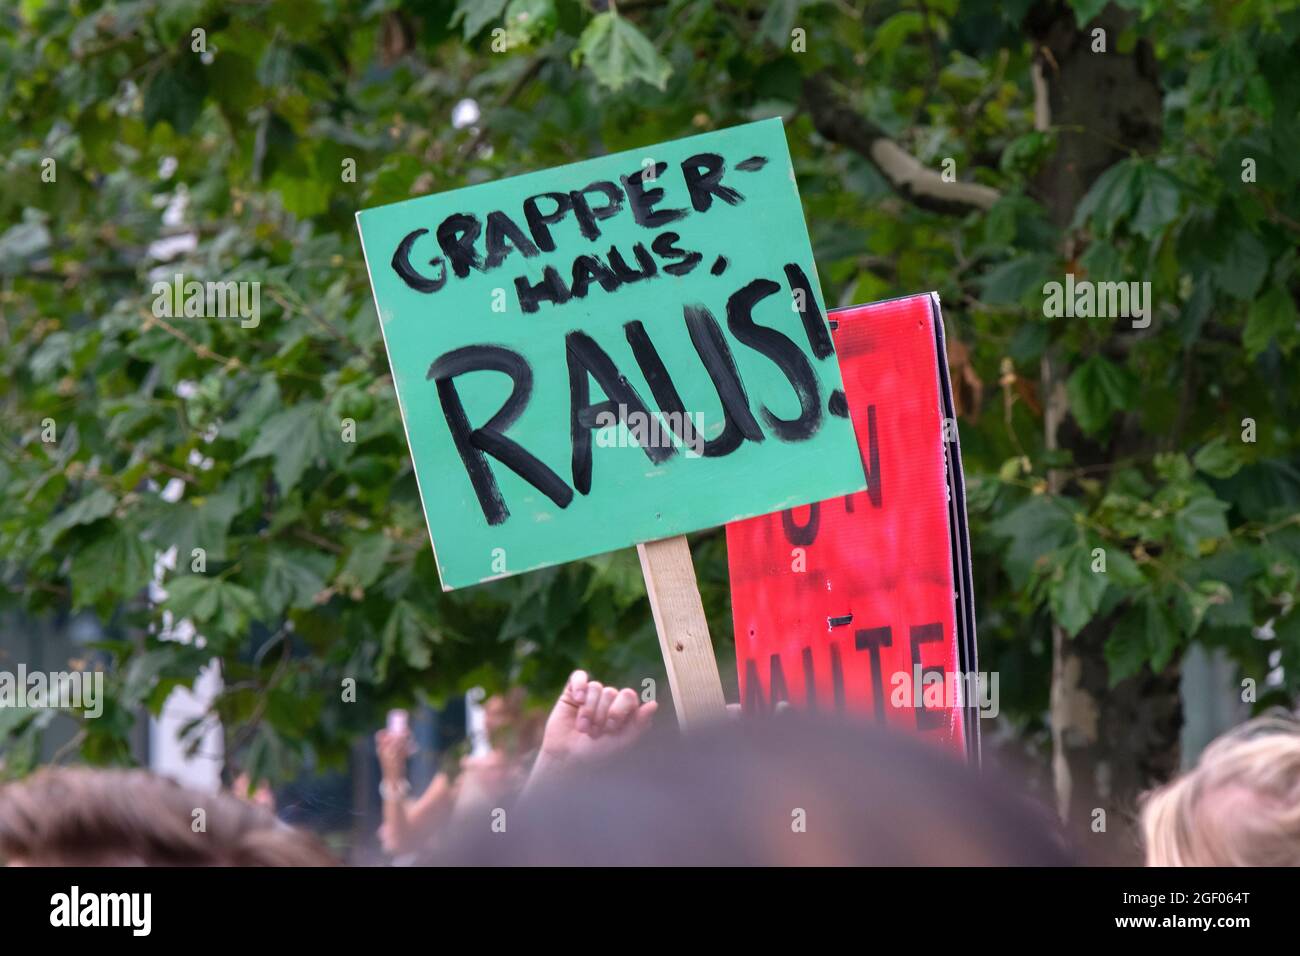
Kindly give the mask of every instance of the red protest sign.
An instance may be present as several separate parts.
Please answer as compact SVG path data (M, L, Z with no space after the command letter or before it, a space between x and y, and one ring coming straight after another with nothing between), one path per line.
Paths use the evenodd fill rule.
M833 311L830 316L847 401L868 482L868 491L728 524L727 537L741 700L746 712L765 712L784 699L794 707L862 713L973 753L977 744L974 626L962 478L937 296L925 295Z

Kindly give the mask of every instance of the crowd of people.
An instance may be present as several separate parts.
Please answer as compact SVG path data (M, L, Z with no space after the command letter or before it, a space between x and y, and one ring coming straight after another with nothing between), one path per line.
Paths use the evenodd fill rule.
M576 762L610 753L635 740L649 725L658 704L642 701L631 688L606 687L580 670L572 674L545 720L527 710L524 694L517 690L487 698L483 708L488 747L484 753L471 753L460 760L454 776L448 768L438 772L423 793L412 799L407 779L407 760L413 748L409 727L387 728L375 734L382 777L383 822L379 833L384 850L396 856L410 855L437 845L443 833L459 829L471 813L512 803L524 789Z
M631 688L607 687L576 670L546 716L530 713L520 692L490 697L484 705L488 747L440 773L416 796L407 785L407 762L414 749L408 728L392 725L376 735L384 798L380 842L395 859L450 865L721 864L756 865L1072 865L1082 859L1050 814L985 771L977 771L937 748L880 728L788 711L767 719L726 719L681 735ZM243 786L218 795L193 792L147 771L50 767L0 787L0 859L11 865L327 865L339 862L313 835L278 821L266 791ZM1148 865L1300 865L1300 724L1291 715L1269 714L1246 723L1209 746L1193 769L1146 796L1138 823Z

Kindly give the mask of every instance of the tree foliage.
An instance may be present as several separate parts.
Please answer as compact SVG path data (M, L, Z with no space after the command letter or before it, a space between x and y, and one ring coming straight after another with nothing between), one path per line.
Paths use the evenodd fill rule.
M1300 13L1294 0L1117 0L1128 24L1098 56L1153 50L1163 94L1160 150L1129 153L1095 180L1065 231L1051 224L1033 177L1071 130L1035 127L1027 0L637 2L586 5L572 0L268 0L264 2L24 0L0 13L0 404L0 600L35 615L91 611L108 625L109 711L85 725L81 751L90 760L124 761L132 712L191 682L208 656L221 659L226 688L214 706L260 776L337 763L386 706L508 680L551 691L575 663L626 681L659 675L658 652L635 556L616 553L451 594L441 594L354 225L355 210L773 115L784 116L827 301L844 305L937 288L954 339L977 574L982 667L1001 671L1004 713L1037 727L1046 705L1052 621L1074 634L1098 616L1114 616L1105 654L1112 682L1172 664L1192 640L1227 648L1262 688L1270 671L1289 698L1300 683L1300 479L1297 293ZM824 137L826 97L929 168L987 188L988 206L928 207L890 179L870 153ZM1044 285L1070 274L1099 281L1151 282L1152 324L1046 315ZM184 278L260 282L261 320L155 317L153 283ZM723 540L717 531L695 539L696 560L724 674L731 641ZM1037 369L1050 346L1068 365L1069 450L1045 446ZM10 771L25 769L44 722L9 721ZM201 648L163 639L177 621L191 620L206 641ZM1105 2L1074 0L1078 24L1089 24ZM149 591L157 552L173 554L158 591ZM465 98L482 111L467 127L451 121ZM345 679L357 681L357 703L342 702Z

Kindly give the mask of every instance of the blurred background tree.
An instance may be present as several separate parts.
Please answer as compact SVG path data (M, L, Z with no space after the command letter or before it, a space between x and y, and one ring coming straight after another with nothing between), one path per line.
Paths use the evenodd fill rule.
M1296 244L1300 234L1300 13L1296 0L969 0L581 3L576 0L72 0L21 0L0 10L0 605L30 622L91 611L104 628L95 649L110 659L108 711L73 738L85 760L126 761L135 712L153 710L216 656L226 683L213 708L257 777L339 765L387 707L512 682L549 695L575 664L634 685L662 668L635 555L620 552L447 595L440 592L352 216L358 209L775 115L785 119L827 303L845 305L936 288L944 301L970 495L982 669L1000 672L1002 742L1049 765L1060 809L1085 824L1093 807L1128 812L1137 791L1178 767L1180 662L1193 644L1222 649L1236 662L1251 706L1294 701L1300 678L1300 476ZM153 281L185 278L261 282L261 322L153 316ZM1077 278L1152 283L1152 322L1049 316L1043 284ZM734 686L724 541L720 530L692 540L723 673ZM24 773L37 758L48 715L0 713L6 773ZM163 639L183 620L204 636L203 647ZM356 442L338 440L344 419L355 421ZM154 556L174 550L171 566L157 576Z

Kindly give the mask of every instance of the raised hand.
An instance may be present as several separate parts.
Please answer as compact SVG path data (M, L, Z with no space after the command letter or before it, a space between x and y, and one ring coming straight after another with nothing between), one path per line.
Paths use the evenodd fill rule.
M541 751L541 758L556 761L583 759L608 754L629 745L648 727L657 708L656 701L641 703L637 692L630 688L617 689L589 679L585 671L577 670L570 677L556 703L546 724Z

